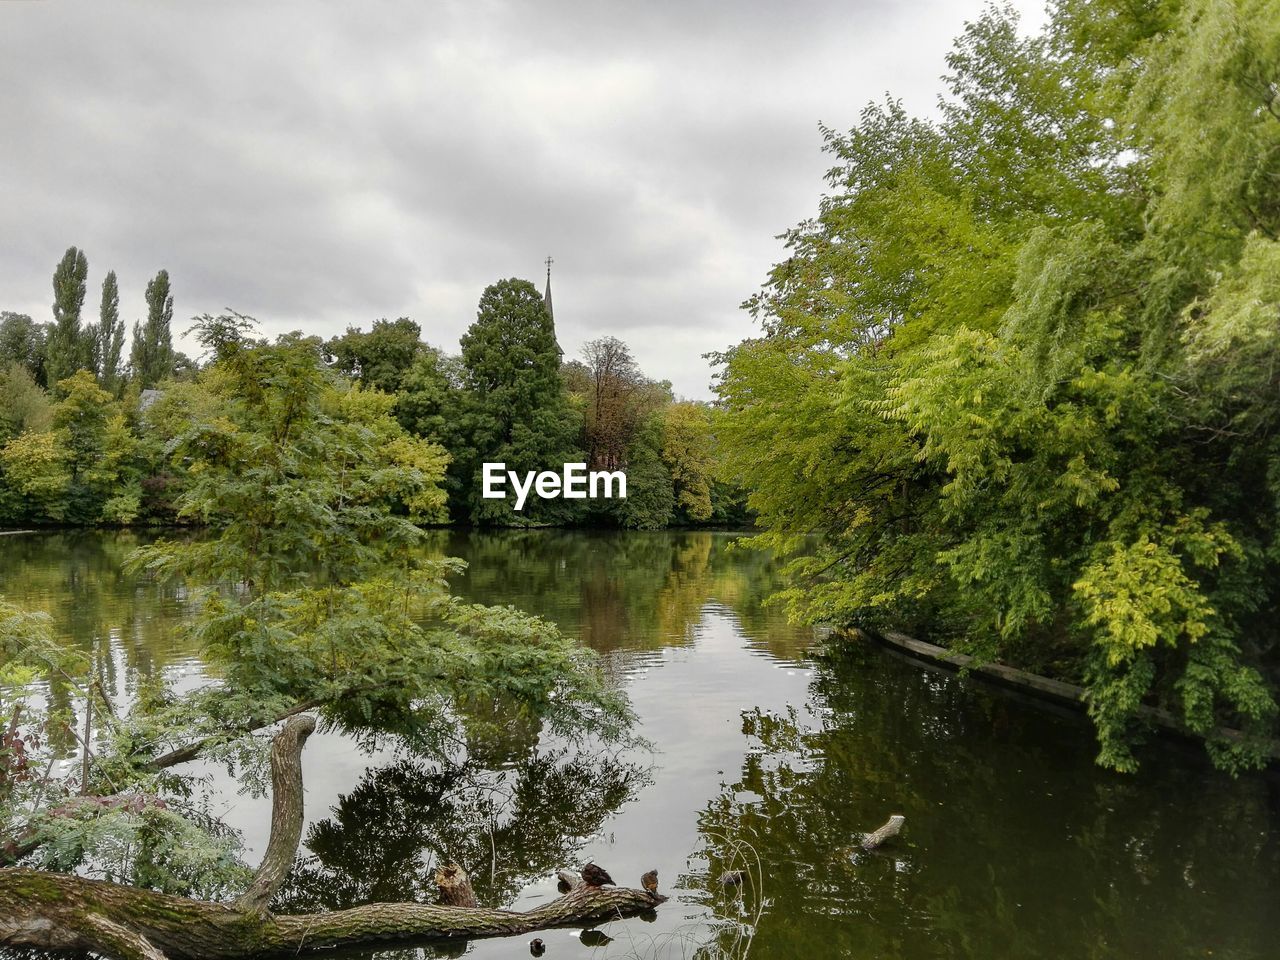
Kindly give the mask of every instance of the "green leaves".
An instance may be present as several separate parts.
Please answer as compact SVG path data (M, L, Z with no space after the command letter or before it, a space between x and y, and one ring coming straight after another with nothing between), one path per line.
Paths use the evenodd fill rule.
M481 295L476 319L461 339L461 385L466 390L453 398L458 423L453 432L456 461L454 469L455 518L481 524L498 523L513 525L565 521L571 512L565 501L532 501L524 511L515 514L511 500L482 499L480 473L482 462L506 462L507 469L522 473L557 468L562 463L582 460L576 444L582 425L581 415L569 407L559 374L561 357L552 319L541 296L531 282L512 278L491 284Z
M1044 36L1023 37L1011 13L995 8L967 27L949 59L951 92L937 124L909 118L896 102L868 107L854 131L825 134L836 160L818 216L786 235L790 254L748 306L763 320L765 336L739 345L722 357L723 440L729 465L750 489L770 546L797 553L783 598L796 616L905 630L1087 684L1104 764L1130 770L1142 711L1172 709L1191 730L1210 736L1214 758L1233 769L1260 761L1259 738L1273 732L1276 648L1270 625L1280 601L1278 383L1280 183L1279 22L1274 2L1074 3L1056 4ZM1213 732L1225 724L1249 731L1228 744Z
M450 594L449 578L462 575L462 563L432 556L417 522L443 519L446 452L437 444L408 435L393 416L394 397L345 382L322 364L319 341L289 334L272 343L249 340L237 318L211 318L207 337L218 358L197 385L179 388L156 405L155 427L176 432L166 452L186 483L176 500L177 514L204 527L196 536L158 540L130 554L129 569L183 582L192 600L191 629L209 667L206 685L179 694L155 677L121 716L108 708L79 662L50 637L46 620L0 605L0 689L58 674L97 706L93 754L74 804L52 804L70 791L65 779L10 791L9 754L20 748L25 771L30 729L56 728L64 744L74 736L71 717L38 712L38 701L19 691L24 710L0 708L0 732L21 721L24 729L0 743L0 827L38 842L43 866L84 871L168 891L217 898L245 881L236 839L190 799L199 787L180 766L197 755L227 765L248 790L264 790L264 745L273 723L307 710L364 741L390 737L423 756L441 756L465 740L468 713L494 704L532 730L547 728L567 741L625 738L631 715L622 696L600 675L589 653L549 623L514 610L463 603ZM64 382L67 397L55 411L61 445L47 450L38 441L56 434L27 434L5 447L5 472L51 494L119 467L116 446L129 455L111 400L83 373Z

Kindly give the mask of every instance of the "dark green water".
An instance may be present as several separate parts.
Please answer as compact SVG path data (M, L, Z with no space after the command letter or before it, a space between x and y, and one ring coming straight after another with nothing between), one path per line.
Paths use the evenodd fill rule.
M476 710L469 727L470 759L441 767L389 751L368 755L333 733L314 737L305 754L309 823L304 862L286 896L297 910L430 895L430 867L443 854L467 865L482 901L523 907L554 896L553 869L591 856L627 884L655 866L671 898L653 918L608 924L598 932L548 931L546 957L972 958L1264 958L1280 956L1280 792L1271 778L1228 780L1181 746L1160 743L1145 751L1143 773L1123 778L1094 768L1092 735L1084 721L869 648L824 653L821 638L760 607L775 573L761 555L727 550L730 537L706 533L602 534L550 533L441 534L438 548L472 564L457 589L471 599L517 605L550 618L602 654L609 673L626 687L655 753L573 753L547 741L538 730ZM93 649L122 700L144 672L164 671L183 684L202 679L200 659L179 637L183 598L121 575L120 560L136 541L127 534L0 537L0 594L52 612L67 639ZM218 790L214 808L242 830L252 851L265 844L267 808L213 773ZM886 852L853 857L848 848L893 812L906 815L906 831ZM445 952L489 958L529 956L525 939L458 945ZM757 881L727 892L714 881L724 868L759 865ZM428 948L362 956L435 956Z

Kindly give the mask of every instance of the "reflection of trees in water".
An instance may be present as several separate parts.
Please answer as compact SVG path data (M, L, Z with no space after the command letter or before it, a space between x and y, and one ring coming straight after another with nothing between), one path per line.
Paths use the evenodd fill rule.
M795 657L801 646L797 632L780 629L786 617L780 610L762 608L761 602L777 584L775 564L766 553L729 548L735 536L707 531L653 532L550 530L470 532L440 530L431 534L431 552L467 558L470 569L455 583L462 595L479 602L512 604L552 620L599 652L660 648L690 643L707 602L717 603L739 620L746 635L781 657ZM0 554L0 593L28 608L48 611L54 618L56 633L90 651L109 691L126 701L137 695L137 679L188 661L196 654L179 629L186 615L182 593L121 572L122 560L130 550L153 537L149 532L76 531L4 537Z
M1093 767L1093 745L1079 718L1052 715L870 650L818 662L807 712L744 714L748 751L738 778L704 809L705 872L685 879L727 923L737 921L761 891L724 892L714 881L732 862L735 845L750 844L764 860L765 913L751 950L762 955L920 957L1252 957L1266 955L1275 932L1271 897L1280 884L1274 784L1260 778L1233 783L1165 744L1154 748L1141 776L1123 778ZM905 834L881 852L865 854L856 847L860 834L881 824L891 812L907 816ZM720 949L729 950L734 927L728 925Z
M648 781L646 769L604 753L577 753L564 749L530 756L504 769L486 768L474 760L436 766L411 757L368 772L351 792L342 796L328 818L313 825L304 840L313 856L298 865L279 901L287 911L334 909L375 901L411 900L434 901L433 865L450 859L461 864L471 876L479 901L492 905L508 904L525 884L573 861L580 846Z
M186 615L178 591L122 572L123 559L133 548L152 538L149 534L81 530L0 537L0 593L26 609L50 614L54 635L88 653L92 677L100 682L111 697L124 703L137 697L139 681L188 659L189 650L183 648L179 629ZM67 725L56 723L48 730L52 746L68 754L79 748L69 726L81 724L73 711L81 693L63 677L51 672L45 679L51 708Z
M785 622L784 612L760 605L777 584L776 565L766 553L729 547L735 536L707 531L645 533L631 532L538 530L458 533L440 546L441 552L461 556L469 562L467 574L456 582L457 591L471 600L514 604L553 621L597 651L652 649L690 644L707 602L717 602L739 619L747 635L780 647L782 656L796 656L798 632L777 629Z

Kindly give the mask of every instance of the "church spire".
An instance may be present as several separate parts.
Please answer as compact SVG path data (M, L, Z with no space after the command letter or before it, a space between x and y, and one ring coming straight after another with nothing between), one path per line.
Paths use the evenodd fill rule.
M546 265L546 285L544 297L544 303L548 314L554 322L554 314L551 289L551 266L554 261L552 257L548 256L545 261Z

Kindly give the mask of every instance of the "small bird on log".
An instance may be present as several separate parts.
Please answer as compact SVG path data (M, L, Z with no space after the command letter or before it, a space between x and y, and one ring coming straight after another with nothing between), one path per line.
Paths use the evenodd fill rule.
M658 882L658 873L655 868L642 875L641 880L643 889L651 894L657 894Z
M587 885L595 887L600 887L607 884L614 885L614 881L606 870L592 862L588 861L583 867L581 871L582 878Z
M543 941L539 938L534 938L530 943L530 952L533 957L542 957L546 950L546 947Z

